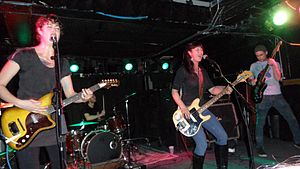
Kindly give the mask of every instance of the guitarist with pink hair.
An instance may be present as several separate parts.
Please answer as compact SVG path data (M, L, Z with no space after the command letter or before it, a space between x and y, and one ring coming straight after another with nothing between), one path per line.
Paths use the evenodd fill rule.
M7 102L14 104L16 107L29 111L32 116L46 112L48 106L42 105L41 101L37 100L46 94L52 91L55 87L55 65L54 60L50 57L54 56L53 41L54 36L58 42L62 33L62 26L57 16L52 14L38 18L35 25L36 33L36 38L38 42L37 46L19 49L9 57L7 62L2 69L0 73L0 97ZM41 147L45 147L50 160L51 169L60 169L59 149L57 142L56 127L51 129L45 130L38 134L29 145L28 147L16 152L17 161L19 169L40 169L40 163L39 156ZM63 90L66 97L69 98L77 94L74 90L67 60L63 59L61 62L61 77L60 82ZM19 78L19 87L17 92L17 96L15 96L5 87L17 74ZM93 92L89 89L83 89L80 98L76 102L85 102L92 97ZM66 132L66 127L64 119L62 122L62 130ZM39 118L32 118L33 123L39 124ZM20 132L26 129L26 126L20 126ZM18 112L21 117L23 112ZM24 140L28 137L24 136ZM16 127L16 125L11 127Z

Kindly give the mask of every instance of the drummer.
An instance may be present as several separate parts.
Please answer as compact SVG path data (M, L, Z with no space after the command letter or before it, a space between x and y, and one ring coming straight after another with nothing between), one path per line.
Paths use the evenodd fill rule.
M98 121L98 122L102 120L105 116L105 112L104 105L103 106L102 112L100 109L101 109L99 104L97 102L96 96L94 95L88 100L87 105L86 107L85 105L83 112L84 112L84 116L87 122L88 121Z

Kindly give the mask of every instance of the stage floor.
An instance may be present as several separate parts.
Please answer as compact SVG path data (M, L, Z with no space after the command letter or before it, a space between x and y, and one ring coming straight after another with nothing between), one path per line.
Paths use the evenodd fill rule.
M168 152L166 147L149 147L141 145L136 152L133 159L135 163L146 166L147 169L191 169L192 167L191 163L192 159L192 151L176 150L174 154L171 154ZM287 166L291 164L300 168L300 149L294 147L292 142L283 141L278 139L273 139L265 138L265 150L268 155L268 158L262 158L257 156L255 149L254 150L254 168L269 168L283 163L287 159L298 155L297 160L284 164ZM245 169L249 168L249 158L247 154L247 149L244 142L238 139L234 148L235 152L229 154L229 169ZM216 167L214 153L213 148L209 148L205 158L204 169L215 169Z
M167 146L159 146L155 143L147 144L134 144L133 149L131 155L132 163L136 165L132 169L192 169L192 151L190 150L187 151L180 147L175 147L175 150L174 154L169 153ZM284 141L276 139L265 138L265 150L269 157L265 158L258 157L254 149L254 168L264 169L269 169L274 166L285 163L284 166L289 166L293 165L294 168L300 168L300 149L294 147L293 143L289 141ZM235 152L229 154L229 169L245 169L249 168L249 158L247 154L247 148L244 142L240 140L234 141L235 146L230 148L234 148ZM99 164L94 164L92 165L88 164L82 165L82 163L79 161L74 162L81 165L75 166L71 159L68 165L68 169L113 169L128 168L122 157L122 158L109 161ZM207 151L204 165L204 169L215 169L216 167L214 153L213 148L209 148ZM12 153L10 155L13 169L17 169L15 162L15 158ZM0 168L8 168L5 164L4 156L2 156L0 163L1 164ZM45 166L41 166L41 168L45 168ZM233 145L232 142L233 140L231 140L231 145ZM189 149L193 149L190 146ZM296 157L293 159L290 157ZM99 149L99 154L101 151ZM289 161L285 160L289 159Z

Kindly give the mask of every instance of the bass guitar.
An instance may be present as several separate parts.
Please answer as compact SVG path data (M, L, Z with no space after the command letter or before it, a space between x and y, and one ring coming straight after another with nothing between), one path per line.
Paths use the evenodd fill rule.
M3 135L7 138L6 143L12 148L16 150L21 150L29 145L36 136L41 132L55 127L56 123L51 117L51 114L55 112L55 110L52 104L52 98L55 94L52 92L45 95L39 99L42 106L48 106L47 112L39 113L29 112L29 111L16 107L9 108L2 113L1 120L1 124ZM93 92L99 89L104 88L109 88L115 86L119 86L120 82L116 79L108 79L106 80L102 80L101 82L94 85L89 88ZM82 92L80 92L73 96L62 101L62 108L80 99Z
M202 112L208 108L219 99L224 95L225 95L228 90L228 85L226 88L203 105L199 107L200 98L196 98L188 108L190 113L190 119L186 119L183 113L178 109L178 110L174 112L173 117L173 122L177 130L178 130L184 135L188 137L191 137L195 135L199 130L202 125L202 123L210 119L212 117L209 115L205 115L207 116L202 115ZM243 81L245 82L249 77L253 76L252 72L250 71L245 71L240 74L239 74L237 78L231 85L234 86Z
M259 103L261 102L263 98L263 94L266 88L267 88L267 84L265 82L265 76L269 68L269 64L267 64L264 69L260 72L257 78L257 81L254 87L253 88L253 92L252 94L254 103ZM282 41L280 41L276 46L274 49L270 58L274 59L274 58L282 43Z

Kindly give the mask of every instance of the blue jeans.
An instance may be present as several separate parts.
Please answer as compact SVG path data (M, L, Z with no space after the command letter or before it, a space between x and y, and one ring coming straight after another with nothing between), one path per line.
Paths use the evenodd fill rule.
M204 156L205 153L207 148L207 144L206 135L203 128L204 128L210 132L215 138L216 140L216 144L221 145L226 145L228 137L227 134L224 129L220 123L217 119L215 115L208 110L206 110L201 114L204 115L211 115L211 116L210 120L206 121L207 122L202 123L202 127L199 129L198 133L194 136L193 137L194 142L195 140L196 146L194 152L196 155L200 156Z
M300 134L299 125L297 120L295 117L291 108L283 96L283 95L279 94L281 95L264 95L262 102L256 105L256 147L259 148L263 148L263 128L265 124L266 117L270 108L273 107L277 110L288 123L289 127L292 132L294 141L296 143L300 143Z

